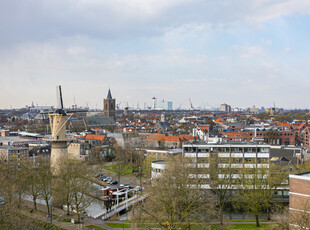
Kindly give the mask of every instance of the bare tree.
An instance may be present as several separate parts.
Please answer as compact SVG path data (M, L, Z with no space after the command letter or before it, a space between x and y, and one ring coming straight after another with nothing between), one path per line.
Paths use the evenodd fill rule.
M34 229L32 230L39 229L44 229L40 226L34 220L30 218L25 218L25 214L21 213L20 206L20 200L15 198L14 194L19 194L20 188L18 176L22 176L24 177L26 176L21 174L22 170L19 167L19 161L11 161L9 165L0 163L0 181L1 179L0 188L0 229ZM23 186L24 184L25 181L23 179ZM25 171L22 172L25 173Z
M27 167L25 176L28 184L26 188L26 194L32 197L34 209L37 210L37 200L40 196L40 192L39 175L39 171L37 167L33 167L33 166L32 162L28 162L26 167Z
M299 229L310 229L310 200L306 198L307 199L303 198L301 199L295 198L294 201L294 206L291 206L290 204L289 213L289 225L292 227Z
M84 178L87 169L85 164L80 162L72 162L69 166L73 168L69 169L73 171L71 171L70 182L70 203L72 207L76 210L78 217L77 223L78 222L80 222L80 216L81 212L85 211L86 209L91 203L93 199L87 195L87 191L91 186L91 182Z
M214 193L217 200L218 212L219 217L220 221L220 229L224 228L223 227L223 216L224 210L226 206L230 201L231 203L232 195L231 190L234 189L234 181L238 175L235 171L240 169L236 169L230 165L229 158L219 158L217 162L211 162L209 170L210 180L210 186L213 193Z
M14 185L14 191L18 196L18 205L19 209L21 207L22 195L25 194L27 186L27 176L25 176L27 172L27 165L29 160L27 159L21 159L17 161L10 162L10 166L12 170L10 172L13 177L12 178L11 183L15 184Z
M43 199L45 202L47 210L48 215L50 216L50 206L49 204L52 197L52 172L50 166L50 161L48 161L45 159L40 159L38 163L38 173L39 173L37 182L39 185L40 190L39 191L39 197Z
M240 208L240 207L244 209L249 212L254 214L256 222L256 226L259 227L259 220L258 215L269 206L268 200L270 200L272 195L269 189L267 189L268 183L267 177L268 173L268 169L263 167L259 168L255 167L251 168L244 168L243 171L242 176L240 179L240 183L239 187L238 194L235 199L235 206Z
M112 167L113 167L113 171L117 174L119 183L122 175L123 176L128 169L130 167L131 167L130 159L132 151L130 147L128 145L128 148L125 148L118 146L115 149L115 160Z
M71 179L73 176L75 167L71 166L75 163L74 162L70 160L66 160L68 161L59 161L59 166L60 164L58 176L54 178L53 183L53 200L56 204L57 205L62 206L64 203L67 207L67 215L71 214L70 213L70 209L69 208L71 204L71 185L72 181Z
M185 158L181 157L177 157L172 159L167 163L165 171L158 177L153 179L151 184L146 189L145 193L148 197L145 202L142 203L140 207L144 213L153 219L155 219L160 226L164 227L163 223L165 222L170 226L179 227L186 222L189 230L191 223L191 218L198 218L211 213L215 208L214 203L211 198L212 197L208 190L203 189L201 184L197 185L195 177L193 177L192 162Z
M277 191L279 187L288 186L288 180L290 171L288 167L281 166L274 164L270 164L268 171L266 169L266 177L264 181L266 183L265 187L267 196L265 197L268 204L266 208L267 212L267 216L268 220L272 220L270 216L271 212L272 203L274 200L274 195L277 194Z

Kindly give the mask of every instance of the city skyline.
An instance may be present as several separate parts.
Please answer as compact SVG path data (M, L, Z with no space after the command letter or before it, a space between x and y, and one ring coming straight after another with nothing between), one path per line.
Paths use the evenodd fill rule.
M74 104L74 100L78 105L101 109L109 87L117 101L128 102L130 106L139 104L142 109L145 103L150 106L155 95L159 100L172 101L175 109L182 103L184 108L190 108L188 97L192 100L194 106L218 106L223 102L235 107L271 107L275 101L277 107L292 108L310 108L310 103L306 100L310 97L309 86L309 45L307 41L310 37L308 26L310 22L310 2L285 0L279 1L212 1L188 0L164 2L139 0L131 1L99 1L95 0L61 1L45 1L31 0L26 2L12 1L4 1L0 3L0 27L2 32L0 39L0 97L0 109L13 107L19 108L33 101L40 105L56 105L55 88L59 83L63 86L64 104L68 107Z

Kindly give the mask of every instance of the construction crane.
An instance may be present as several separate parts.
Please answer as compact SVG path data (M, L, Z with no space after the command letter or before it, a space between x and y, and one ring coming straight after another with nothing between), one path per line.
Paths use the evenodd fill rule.
M117 110L121 109L120 108L121 102L123 101L120 101L116 106Z
M189 99L190 105L190 109L193 110L194 110L194 108L192 104L190 97Z
M177 110L181 110L182 103L181 103Z

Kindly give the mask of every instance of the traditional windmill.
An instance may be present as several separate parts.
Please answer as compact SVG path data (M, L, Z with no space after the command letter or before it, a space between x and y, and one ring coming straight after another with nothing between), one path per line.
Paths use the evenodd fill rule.
M58 170L59 162L62 160L66 160L68 156L67 149L67 144L69 140L66 135L66 123L73 114L74 113L66 113L63 106L63 103L61 87L60 85L56 87L57 101L57 107L55 111L51 113L49 113L49 119L51 130L52 136L50 140L52 142L51 151L51 166L54 171L54 172Z

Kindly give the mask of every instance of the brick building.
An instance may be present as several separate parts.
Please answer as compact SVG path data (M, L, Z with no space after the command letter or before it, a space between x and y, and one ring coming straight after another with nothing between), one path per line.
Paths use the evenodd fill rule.
M272 145L295 145L296 143L295 137L296 137L295 133L294 131L286 130L275 131L271 130L272 131L257 131L256 133L252 131L227 132L222 131L221 134L225 136L227 140L227 142L251 142L254 137L262 139L264 143Z
M290 221L290 229L310 229L310 172L294 175L289 175L289 201Z

